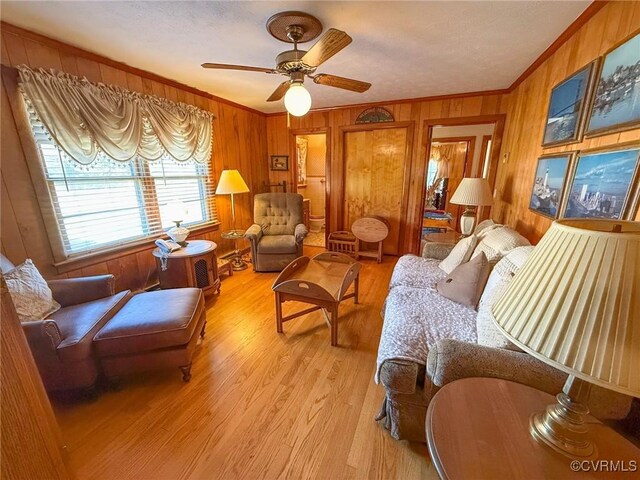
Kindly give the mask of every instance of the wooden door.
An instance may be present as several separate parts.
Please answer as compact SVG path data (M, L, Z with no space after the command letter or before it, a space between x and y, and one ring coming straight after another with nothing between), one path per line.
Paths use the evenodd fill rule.
M409 133L407 126L396 128L384 128L361 131L346 131L344 137L344 195L343 224L345 229L350 229L354 221L365 216L381 216L389 222L390 228L389 235L385 241L383 250L385 254L397 255L399 251L404 189L404 177L408 149Z
M466 176L465 173L468 170L467 163L472 164L469 158L469 142L454 142L452 145L452 157L449 161L449 174L447 186L445 210L454 217L454 228L458 229L460 215L461 215L465 208L451 203L450 200L462 180ZM440 142L441 144L445 142Z

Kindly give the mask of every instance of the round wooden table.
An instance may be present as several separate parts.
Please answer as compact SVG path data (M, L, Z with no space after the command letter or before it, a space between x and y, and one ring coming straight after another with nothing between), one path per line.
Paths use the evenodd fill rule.
M636 462L635 473L626 472L594 471L593 464L579 460L579 464L534 440L529 433L529 420L531 415L543 411L548 404L556 403L553 396L530 387L504 380L488 378L469 378L452 382L441 389L430 402L426 420L427 443L434 466L442 479L468 479L472 478L501 479L515 478L550 479L635 478L640 470L640 449L613 430L592 417L588 418L590 431L598 451L597 460L606 460L628 468L632 467L632 461Z
M388 223L384 218L373 216L361 218L353 222L352 227L352 232L358 241L356 247L355 257L357 261L360 256L376 258L378 263L381 263L383 254L383 242L389 234L390 228ZM377 250L373 251L363 250L361 247L361 242L372 243L377 243Z
M217 269L216 243L208 240L189 240L187 246L168 254L166 271L162 269L162 254L159 248L155 248L152 253L155 258L159 277L160 287L164 289L172 288L191 287L201 288L206 295L220 290L220 282Z

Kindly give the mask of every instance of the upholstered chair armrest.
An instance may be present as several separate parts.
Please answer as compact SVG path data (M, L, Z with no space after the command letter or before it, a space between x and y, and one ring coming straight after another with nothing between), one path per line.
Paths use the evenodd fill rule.
M250 228L246 230L245 234L245 238L249 239L250 241L258 243L263 234L260 225L256 224L253 224Z
M307 227L303 224L297 224L294 232L296 243L301 243L307 235L308 231Z
M51 355L55 352L58 346L63 340L61 333L57 324L54 320L49 320L26 322L22 323L23 330L34 355L39 353Z
M426 242L423 248L422 257L440 260L444 260L449 254L455 245L451 244L442 243L434 242Z
M101 275L99 276L81 277L68 279L50 280L47 282L52 292L54 299L64 307L88 302L113 295L115 294L115 277L112 275Z
M504 379L526 385L553 395L561 391L567 378L566 374L526 353L504 349L487 347L444 338L431 347L427 360L425 385L429 381L433 384L432 395L439 388L456 380L471 377L488 377ZM626 417L631 407L631 397L598 387L593 385L588 405L591 412L598 419L621 419Z
M400 360L386 360L381 364L379 377L381 382L387 391L400 394L412 394L416 391L418 378L419 364L410 361Z

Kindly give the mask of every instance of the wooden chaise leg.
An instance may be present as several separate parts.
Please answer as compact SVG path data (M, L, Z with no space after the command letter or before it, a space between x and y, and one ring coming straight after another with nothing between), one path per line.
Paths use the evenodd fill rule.
M280 292L275 292L275 304L276 310L277 332L279 333L283 333L282 310L282 306L281 301Z
M331 331L331 346L338 346L338 304L334 304L331 309L331 323L330 327Z
M190 374L192 364L188 364L188 365L179 367L182 373L182 378L184 382L189 382L191 378L191 372Z

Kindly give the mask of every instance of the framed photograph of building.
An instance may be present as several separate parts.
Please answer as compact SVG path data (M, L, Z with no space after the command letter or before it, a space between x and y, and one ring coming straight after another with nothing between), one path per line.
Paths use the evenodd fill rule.
M536 213L554 219L558 217L562 203L567 174L571 161L575 157L575 152L556 154L543 156L538 159L530 201L529 208Z
M270 167L272 171L289 171L289 155L273 155L269 158L271 159L271 163Z
M633 199L635 180L638 175L638 167L640 152L640 145L631 148L580 154L573 172L564 210L562 214L562 218L592 218L625 219L625 215L633 215L632 209L637 208L637 199Z
M554 146L576 142L580 140L583 132L586 115L586 105L591 95L591 89L596 70L597 59L584 67L554 87L551 93L542 144L543 147Z
M590 113L586 136L593 136L630 129L640 125L640 33L632 37L606 54L601 65Z

